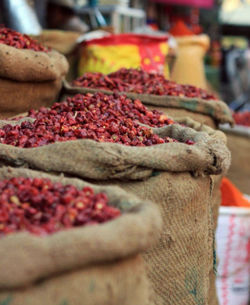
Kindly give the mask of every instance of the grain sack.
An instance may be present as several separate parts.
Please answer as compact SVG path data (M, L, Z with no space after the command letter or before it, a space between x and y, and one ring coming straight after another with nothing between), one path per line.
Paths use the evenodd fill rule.
M249 194L250 192L250 153L249 155L250 147L250 128L242 126L236 125L233 129L226 126L221 126L221 130L222 130L227 134L228 148L230 149L232 156L232 163L227 176L237 187L242 192Z
M173 305L188 304L208 304L209 285L209 275L214 266L214 245L213 232L212 197L213 181L209 175L218 175L227 171L230 163L230 154L220 136L221 132L216 131L210 136L204 132L198 132L192 129L178 125L170 125L159 129L152 129L161 136L169 136L183 142L189 139L196 143L190 146L183 143L169 143L146 147L133 147L111 143L103 143L90 140L80 140L56 143L42 147L25 149L7 145L0 143L0 162L11 165L35 168L41 170L67 174L85 178L98 184L117 184L126 190L138 195L142 200L152 200L159 206L164 222L164 230L156 246L143 255L148 268L148 273L155 295L153 304L159 305L166 304ZM1 121L0 126L6 123ZM18 121L11 124L19 124Z
M148 304L150 291L143 263L140 252L151 247L159 237L162 223L159 211L156 206L149 202L137 198L116 187L93 186L81 180L54 176L26 169L18 169L3 167L0 170L0 179L8 179L14 177L27 177L32 178L39 177L48 178L53 182L59 182L65 185L70 184L80 188L91 186L95 192L103 192L107 194L110 205L115 206L121 210L122 214L115 219L102 224L73 228L42 237L25 232L13 233L0 238L0 253L1 257L0 272L0 303L14 305L60 305L64 304L79 305L108 305L126 304L143 305Z
M125 92L126 96L132 99L138 99L151 109L155 109L161 111L165 114L172 116L174 118L186 116L191 118L197 121L210 126L214 128L220 123L228 123L232 125L234 122L231 112L227 105L223 101L217 100L206 100L198 98L179 97L169 96L162 96L143 94L138 94ZM105 90L77 87L73 87L68 83L64 81L64 96L71 96L77 93L85 93L89 92L93 93L98 91L107 94L114 94L112 92Z
M68 64L66 58L62 55L55 51L36 51L29 49L21 49L0 43L0 118L9 117L28 110L31 106L36 109L42 106L49 106L54 102L58 95L62 85L62 81L68 70Z

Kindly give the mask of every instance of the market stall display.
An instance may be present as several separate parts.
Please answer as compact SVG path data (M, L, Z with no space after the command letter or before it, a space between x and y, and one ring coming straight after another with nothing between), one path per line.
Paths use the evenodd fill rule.
M103 204L100 197L100 193L105 195L112 210L118 210L120 215L114 219L101 224L94 223L73 228L68 225L68 221L78 217L71 206L70 214L64 213L65 219L61 224L62 226L58 232L43 236L35 236L41 233L41 229L53 225L53 219L43 213L43 224L37 226L35 235L27 232L24 226L20 232L10 232L6 235L0 237L0 251L1 255L0 274L0 302L15 305L23 304L32 305L44 304L49 305L70 303L79 304L84 300L85 305L104 304L147 304L150 296L150 291L142 259L140 253L153 245L159 236L162 222L157 207L148 201L139 199L116 187L100 186L95 186L81 180L45 174L23 168L19 169L0 167L0 185L7 191L1 194L0 202L5 202L4 195L9 196L14 209L22 210L23 205L29 206L30 204L21 202L27 200L27 196L34 198L35 186L43 187L43 203L50 203L45 192L52 191L53 185L59 193L61 188L66 202L70 191L72 197L77 188L80 195L81 189L95 192L97 206ZM10 187L12 193L8 192L6 186L12 184L19 185L20 181L28 181L33 183L33 191L24 192L23 188L27 185L23 182L22 193ZM31 206L26 209L26 226L32 223L38 223L39 211L31 212ZM12 217L12 221L22 219L21 214L15 217L14 211L1 205L0 211L1 219L5 216ZM79 203L87 204L83 197L78 197L78 209L82 210ZM41 182L49 187L48 188L41 186ZM54 203L54 207L60 207L59 204ZM110 291L112 291L112 301L110 297ZM13 201L13 191L16 197ZM96 211L96 217L101 214ZM20 205L16 202L18 197ZM63 214L61 208L59 214ZM84 216L88 216L88 210ZM68 215L71 218L66 221ZM44 210L49 208L45 205Z
M162 234L155 247L148 250L142 255L147 266L149 279L154 291L153 304L193 304L207 302L210 288L210 277L214 268L214 246L213 237L214 223L212 211L214 182L210 175L220 175L226 172L230 163L230 155L226 147L224 138L221 132L215 130L209 135L205 132L198 132L193 129L171 122L162 128L155 128L139 125L138 120L146 117L138 114L132 118L126 114L135 111L136 107L126 113L119 103L116 108L112 101L112 96L100 94L87 94L83 96L79 95L49 109L30 113L28 129L41 124L40 134L46 138L47 132L43 126L46 119L47 124L58 136L65 137L64 142L58 137L50 142L41 138L42 143L33 148L19 145L22 134L21 130L27 128L23 125L26 118L15 121L1 121L1 131L8 129L9 134L2 134L1 139L2 143L13 136L18 141L0 145L0 162L9 165L34 168L44 171L80 177L89 180L99 185L118 185L128 192L137 195L142 200L153 201L160 209L164 223ZM137 132L143 132L137 137ZM118 94L114 99L119 100Z
M58 15L50 4L47 8L47 23L41 19L46 29L29 36L0 25L0 304L1 305L220 305L249 304L249 216L250 204L248 195L250 182L249 154L250 112L241 113L232 111L248 110L247 93L232 104L215 83L215 69L218 74L222 54L216 8L206 14L198 9L202 2L190 3L183 8L170 0L131 1L123 0L118 7L108 6L106 1L56 1L57 5L70 3L71 11L62 9ZM97 30L86 33L58 30L64 28L66 19L73 21L80 19ZM249 49L245 49L244 64L241 56L234 59L246 89ZM37 15L45 17L45 5L36 0L28 2L33 8L44 7ZM0 9L0 24L10 25L4 21ZM210 65L213 70L204 71L204 64ZM224 96L226 103L219 97Z
M13 30L5 28L0 28L0 114L0 118L9 117L33 108L38 108L42 106L50 106L56 99L62 86L62 80L68 70L68 63L64 56L43 46L26 35L21 34Z

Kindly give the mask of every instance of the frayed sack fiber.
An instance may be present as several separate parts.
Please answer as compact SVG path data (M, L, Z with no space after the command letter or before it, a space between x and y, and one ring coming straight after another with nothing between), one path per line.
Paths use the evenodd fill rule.
M91 186L95 192L105 192L108 196L110 205L115 206L121 210L122 214L114 220L101 224L74 228L62 231L43 237L39 237L26 232L17 232L0 238L0 253L1 257L0 270L0 304L17 305L61 305L65 304L72 305L145 305L149 304L150 289L142 259L140 253L151 247L158 240L162 226L162 221L158 209L153 203L139 199L133 195L126 192L117 187L95 186L78 179L66 178L62 176L54 176L26 169L16 169L3 166L0 170L0 179L7 179L18 176L33 178L38 177L48 178L53 182L60 182L64 184L70 184L80 188Z

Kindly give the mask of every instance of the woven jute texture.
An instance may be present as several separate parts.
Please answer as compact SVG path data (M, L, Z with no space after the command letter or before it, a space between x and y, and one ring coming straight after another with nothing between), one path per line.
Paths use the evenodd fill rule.
M14 80L22 82L34 82L51 81L56 80L63 77L67 72L68 68L68 64L66 58L61 54L55 51L43 52L37 52L32 50L26 49L19 49L9 46L0 43L0 76L1 78Z
M97 265L82 268L55 276L41 281L31 286L18 289L0 291L0 304L17 305L83 305L139 305L147 305L149 297L148 294L148 284L142 258L138 254L125 259L121 259L106 263L101 263Z
M54 30L45 30L38 36L33 37L44 45L53 49L65 55L69 63L70 68L67 74L67 80L72 81L77 77L77 68L80 51L79 44L78 46L77 40L81 33L77 32L68 31Z
M96 304L126 304L143 305L148 303L150 290L148 284L143 262L139 254L143 251L150 248L159 238L162 226L160 213L156 205L148 201L140 199L117 187L101 186L92 185L79 179L67 178L63 176L54 176L27 169L16 169L3 166L0 170L0 179L6 179L19 176L32 178L37 177L49 178L53 182L59 182L74 185L79 188L86 186L91 186L95 192L105 192L109 199L109 204L117 207L122 211L122 215L116 219L103 224L76 228L63 231L44 237L40 237L24 232L14 233L1 238L0 243L1 262L0 267L0 303L10 299L8 304L15 305L27 304L34 305L59 305L63 304L82 305Z
M35 39L44 45L53 49L65 55L67 55L73 51L77 44L77 40L81 34L80 32L65 31L59 30L43 30L40 35L36 36L34 36Z
M40 82L21 82L0 78L0 118L6 118L14 116L22 112L28 111L31 109L38 109L43 106L48 107L52 105L57 99L62 86L62 80L60 79L50 81Z
M100 143L89 140L82 140L53 144L39 148L25 149L0 144L0 161L17 166L24 166L46 171L60 172L81 177L100 185L117 184L124 189L137 195L143 200L152 200L160 209L164 224L162 234L156 246L146 252L143 256L148 268L148 275L155 293L153 304L158 305L185 305L208 304L210 284L209 274L214 268L214 242L213 193L214 181L210 175L217 176L226 172L230 164L230 154L226 146L223 133L197 123L193 123L193 127L206 129L202 132L179 125L172 125L157 129L153 129L156 134L170 136L180 141L192 140L196 143L190 146L182 143L170 143L146 147L131 147L110 143ZM1 121L0 126L6 123Z
M199 122L199 117L202 121L200 122L211 125L208 123L211 122L208 117L204 122L204 116L211 117L214 122L211 126L225 123L229 123L233 126L234 121L230 110L226 104L222 101L218 100L205 100L198 98L177 97L171 96L161 96L141 94L129 93L125 93L130 99L138 99L142 101L145 105L164 112L169 115L168 109L173 109L171 114L173 118L183 116L183 110L197 114L201 114L205 116L196 115L198 116L192 115L192 118ZM72 87L69 83L65 81L64 84L64 96L68 96L73 95L77 93L97 92L102 92L106 94L112 94L113 92L108 91L104 90L76 87ZM177 110L181 110L180 112Z
M2 44L0 44L0 118L10 117L29 110L32 108L37 109L43 106L47 107L51 105L56 101L62 86L62 80L65 76L69 67L67 60L64 56L55 51L43 52L36 52L32 50L24 49L19 49Z
M208 304L211 305L218 305L218 300L216 288L216 280L217 260L216 249L215 236L215 232L217 228L218 219L219 213L219 209L221 202L221 194L220 187L223 174L219 175L210 175L211 181L211 207L212 211L213 231L212 236L213 234L213 264L209 274L209 281ZM212 136L214 133L214 129L201 123L201 119L197 122L185 116L181 118L176 118L176 121L185 125L193 128L198 131L203 131ZM217 134L226 145L227 139L226 134L217 132ZM216 127L213 124L213 120L210 118L212 124L209 126ZM200 114L194 114L195 116Z
M223 130L226 134L227 137L228 147L232 155L232 163L227 175L229 179L233 182L240 191L246 194L250 194L250 135L250 128L237 126L233 129L229 129L224 127Z

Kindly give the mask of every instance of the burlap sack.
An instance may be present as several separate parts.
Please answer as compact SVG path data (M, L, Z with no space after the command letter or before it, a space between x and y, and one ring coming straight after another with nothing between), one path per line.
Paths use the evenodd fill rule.
M38 36L33 37L44 45L53 49L65 55L70 65L69 70L67 74L67 81L73 81L77 76L78 60L80 56L80 48L77 40L83 33L69 31L55 30L45 30Z
M209 175L223 174L228 169L230 162L230 156L220 132L215 130L210 137L206 132L198 132L192 129L178 125L172 125L157 129L153 129L155 133L170 136L182 141L189 139L193 140L196 144L191 146L181 143L170 143L146 147L131 147L110 143L100 143L89 140L82 140L53 144L39 148L25 149L0 144L0 161L17 166L26 166L48 171L61 172L82 177L101 184L117 184L126 190L138 195L145 200L152 200L159 206L164 222L164 229L158 244L151 250L145 253L144 258L148 267L148 274L154 289L155 295L153 304L160 305L177 305L184 304L188 305L201 304L207 305L210 285L209 275L214 266L214 250L212 203L213 191L213 182Z
M68 68L68 64L66 58L61 54L55 51L43 52L37 52L32 50L26 49L18 49L4 44L0 44L0 76L1 78L14 80L22 82L36 82L51 81L56 80L63 77L67 72Z
M250 194L250 134L250 128L236 125L233 129L226 126L221 126L221 128L226 134L228 143L228 147L231 152L232 156L232 163L227 175L230 180L238 187L240 191L246 194Z
M19 113L27 111L31 108L36 109L42 106L50 106L57 98L62 86L62 81L68 70L68 62L64 56L55 51L43 52L37 52L27 49L19 49L2 44L0 44L0 118L10 117Z
M43 30L40 35L36 36L34 36L34 40L35 39L44 45L53 49L65 55L67 55L71 53L75 48L77 44L77 39L83 34L79 32L68 31L56 30Z
M151 109L156 109L163 112L168 115L172 116L173 118L180 117L186 115L194 119L195 120L210 126L212 127L216 126L220 123L228 123L233 125L234 121L231 114L230 110L226 104L222 101L218 100L205 100L197 98L176 97L168 96L161 96L141 94L129 93L124 93L130 98L134 99L138 99L142 101L145 105ZM97 92L102 92L106 94L112 94L113 92L108 91L104 90L76 87L72 87L69 83L65 81L64 84L64 97L78 93Z
M60 79L55 80L51 81L41 82L19 82L0 78L0 119L7 118L14 116L22 112L28 111L31 109L38 109L43 106L48 107L52 105L57 99L59 93L62 86L62 80Z
M150 290L144 269L144 265L139 253L151 247L159 237L162 223L159 211L154 204L138 198L116 187L93 186L81 180L49 175L26 169L17 169L2 167L0 171L0 179L4 179L18 176L29 177L41 177L48 178L55 182L74 185L79 188L90 186L97 192L105 192L110 200L110 204L121 209L122 215L116 219L100 225L87 226L61 231L45 237L38 237L26 232L13 233L0 239L0 253L1 257L0 270L0 303L5 305L4 301L11 300L6 304L17 305L60 305L64 304L79 305L108 305L112 304L143 305L148 304Z
M206 132L209 136L215 137L219 140L226 144L227 144L227 137L223 132L217 131L215 132L213 128L210 127L199 122L198 122L186 117L175 118L177 122L194 129L198 131ZM214 230L216 230L217 226L219 211L219 207L221 203L221 193L220 189L221 181L223 177L223 174L219 175L211 175L212 183L211 188L212 186L212 208L213 212Z

